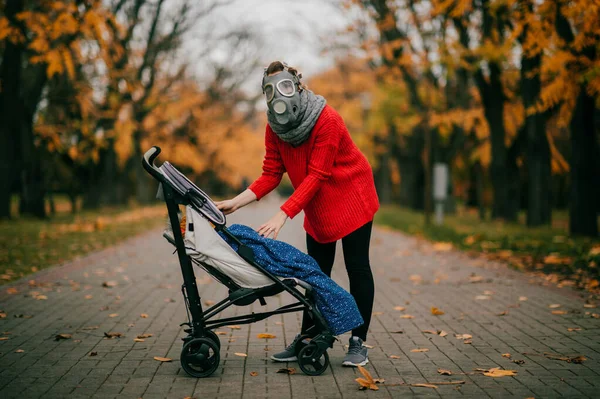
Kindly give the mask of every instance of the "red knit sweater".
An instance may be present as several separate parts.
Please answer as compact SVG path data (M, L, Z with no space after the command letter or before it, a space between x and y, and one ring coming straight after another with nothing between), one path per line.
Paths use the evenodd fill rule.
M330 106L326 105L306 142L295 148L280 139L267 124L265 139L266 153L263 164L263 174L248 187L254 192L259 200L279 185L284 172L287 172L295 191L280 208L292 219L303 209L305 213L304 226L307 233L321 243L337 241L373 219L375 213L380 206L375 188L372 170L367 160L354 143L340 115Z

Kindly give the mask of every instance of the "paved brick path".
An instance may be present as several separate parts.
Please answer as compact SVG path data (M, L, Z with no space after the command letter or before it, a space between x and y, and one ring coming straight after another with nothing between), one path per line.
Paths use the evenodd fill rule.
M522 274L454 252L436 252L431 245L398 233L376 228L372 244L372 262L376 283L376 300L369 338L371 364L366 368L375 376L386 380L379 391L357 391L356 369L340 367L348 334L330 350L331 368L319 377L275 373L284 365L271 362L268 357L288 343L299 329L300 313L278 316L234 330L223 328L221 366L211 378L190 379L180 368L179 361L183 333L178 324L186 319L180 288L182 278L172 248L162 239L160 231L153 231L119 245L71 263L37 273L27 279L0 288L0 307L7 315L0 323L0 352L0 398L60 398L64 397L131 398L276 398L399 397L403 395L441 397L599 397L600 382L600 320L590 315L600 309L585 308L583 299L571 289L546 287ZM278 198L268 198L231 216L229 223L241 222L256 228L277 210ZM203 302L223 299L226 290L198 269L196 273ZM305 250L300 216L286 225L280 238ZM515 377L493 378L473 373L473 369L494 367L518 370ZM458 380L465 380L465 385L439 385L437 389L395 385ZM569 356L583 355L588 359L581 364L546 358L544 352ZM340 250L333 277L346 288L347 282ZM290 301L284 294L269 299L268 310ZM223 316L264 309L257 304L247 308L234 307ZM472 334L471 344L455 338L454 334ZM103 332L121 332L122 338L104 339ZM263 331L277 336L267 341L256 338ZM154 334L143 342L133 342L137 334ZM422 332L427 330L445 330L446 337ZM432 305L446 312L439 317L431 314ZM174 362L157 362L153 356L170 357ZM55 340L56 334L72 334L72 339ZM452 377L438 374L438 368L453 371ZM552 314L551 310L567 310L567 315ZM103 287L103 282L116 283L115 287ZM19 291L15 294L6 293L11 286ZM236 352L248 353L248 358L236 356ZM549 308L549 304L560 304L561 308ZM428 352L411 352L422 347ZM511 360L524 360L520 366ZM510 352L512 359L501 357ZM569 332L568 327L582 330Z

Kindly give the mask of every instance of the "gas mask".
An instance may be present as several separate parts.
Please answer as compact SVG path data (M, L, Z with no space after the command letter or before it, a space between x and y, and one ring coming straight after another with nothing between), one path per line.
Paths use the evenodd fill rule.
M265 96L268 108L271 114L280 125L295 126L300 117L300 92L299 85L301 79L288 71L287 66L283 71L271 76L267 76L266 69L263 76L262 85L263 92Z

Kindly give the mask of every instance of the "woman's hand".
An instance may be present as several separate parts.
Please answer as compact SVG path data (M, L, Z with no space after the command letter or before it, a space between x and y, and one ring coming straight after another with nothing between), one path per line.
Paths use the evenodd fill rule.
M280 210L277 214L272 217L269 221L259 227L257 231L260 236L267 237L272 233L274 234L273 239L277 239L279 232L285 223L288 217L284 212Z
M223 201L219 201L215 202L216 206L220 210L226 215L230 214L234 212L241 207L235 197L234 199L225 200Z
M215 204L219 210L220 210L226 215L230 214L252 202L257 200L256 194L252 191L248 189L246 190L234 198L229 200L219 201L215 202Z

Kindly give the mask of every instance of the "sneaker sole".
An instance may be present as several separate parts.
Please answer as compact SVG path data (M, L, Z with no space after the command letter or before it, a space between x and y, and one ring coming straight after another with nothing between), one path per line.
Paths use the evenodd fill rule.
M271 360L278 362L288 362L297 361L297 357L295 356L287 358L277 358L273 356L271 356Z
M344 361L342 364L342 366L353 367L364 366L369 363L369 360L367 359L359 364L348 361Z

